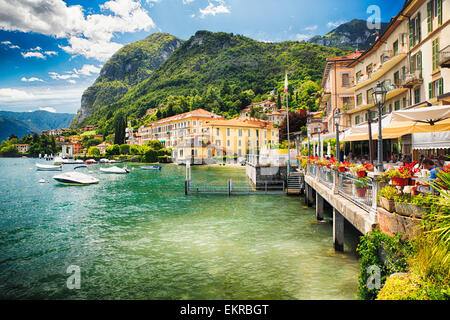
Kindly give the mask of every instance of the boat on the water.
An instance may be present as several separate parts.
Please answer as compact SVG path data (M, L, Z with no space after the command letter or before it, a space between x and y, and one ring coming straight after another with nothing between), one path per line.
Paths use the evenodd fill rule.
M35 166L36 166L38 171L61 171L62 169L62 165L49 165L36 163Z
M116 166L112 166L114 167L102 168L100 168L100 171L104 173L119 174L125 174L131 172L126 168L120 168Z
M86 160L85 163L88 164L94 164L97 162L93 159L88 159L90 160Z
M163 167L158 165L155 165L151 166L141 166L140 168L144 170L161 170L162 168Z
M62 184L69 185L83 185L96 184L100 181L99 180L91 176L78 172L73 171L71 172L66 172L52 177L55 179L55 180Z
M56 165L60 165L64 163L64 159L62 159L62 158L58 156L54 158L53 164Z

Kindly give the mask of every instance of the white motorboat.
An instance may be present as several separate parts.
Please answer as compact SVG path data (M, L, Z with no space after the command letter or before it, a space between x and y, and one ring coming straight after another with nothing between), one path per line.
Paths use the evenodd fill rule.
M162 168L163 167L158 165L155 165L151 166L141 166L140 168L143 170L161 170Z
M55 165L59 165L63 164L64 160L60 157L55 157L53 163Z
M126 168L120 168L116 166L112 166L114 167L104 168L100 168L100 172L101 171L104 173L121 174L125 174L131 172Z
M100 181L99 180L91 176L78 172L73 171L71 172L66 172L52 177L55 179L55 180L62 184L69 185L83 185L96 184Z
M101 158L99 162L102 163L110 163L110 160L105 158L102 158L102 160Z
M39 171L61 171L62 169L62 165L49 165L36 163L35 165Z

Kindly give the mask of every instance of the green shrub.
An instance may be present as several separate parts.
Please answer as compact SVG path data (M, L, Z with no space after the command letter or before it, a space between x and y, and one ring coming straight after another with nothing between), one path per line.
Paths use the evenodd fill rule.
M410 241L402 239L401 235L390 236L381 232L380 230L374 230L361 237L361 240L357 250L360 257L360 270L358 279L359 281L358 292L361 299L368 300L374 300L377 296L379 289L368 289L367 284L368 280L371 275L366 271L372 266L376 266L380 268L381 274L381 284L384 284L386 277L394 273L406 272L408 268L407 260L413 253L413 246Z
M381 197L383 197L388 200L393 200L394 198L397 194L397 190L395 187L388 185L381 189L378 195Z
M120 144L120 154L122 155L126 155L130 154L130 145L126 144L122 144L121 146Z
M147 163L151 163L159 161L158 160L158 151L150 148L147 148L144 155L145 156L145 160Z

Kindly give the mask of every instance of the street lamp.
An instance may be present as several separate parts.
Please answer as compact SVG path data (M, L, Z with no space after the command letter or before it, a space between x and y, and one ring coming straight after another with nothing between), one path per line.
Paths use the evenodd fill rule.
M371 115L371 111L369 108L367 111L368 120L368 125L369 143L369 156L370 162L373 166L373 147L372 130L371 124L372 122Z
M341 162L342 161L340 155L340 144L339 133L340 115L339 109L335 109L335 111L333 117L336 130L336 157L339 162Z
M322 127L320 123L317 127L318 135L318 141L319 151L318 153L319 157L323 157L322 154L322 150L323 152L321 145L320 136L322 129Z
M309 158L310 155L310 141L311 133L311 129L310 124L311 126L311 120L309 116L307 118L307 130L308 146L308 152L307 154Z
M382 108L385 103L387 91L382 83L378 81L378 82L372 93L374 101L378 108L378 125L379 129L378 140L378 155L377 162L378 171L381 172L383 171L383 150L382 127Z

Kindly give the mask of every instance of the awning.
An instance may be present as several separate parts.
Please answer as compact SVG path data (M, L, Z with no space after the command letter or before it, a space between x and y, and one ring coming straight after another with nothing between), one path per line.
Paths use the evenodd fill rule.
M450 148L450 131L446 131L444 132L440 132L418 133L412 134L412 149L415 150L443 149Z
M348 129L344 132L342 140L343 142L358 141L364 141L369 140L369 133L368 124L362 124ZM378 138L378 123L372 123L371 126L372 136L373 141ZM383 139L393 139L399 137L404 134L392 133L385 133L385 130L383 129ZM382 126L383 128L389 125L391 122L392 117L390 113L382 119Z
M450 131L450 106L431 106L433 107L428 107L406 110L396 111L392 112L392 120L390 124L383 129L383 135L385 131L387 135L392 134L399 134L403 135L417 133L437 132Z

